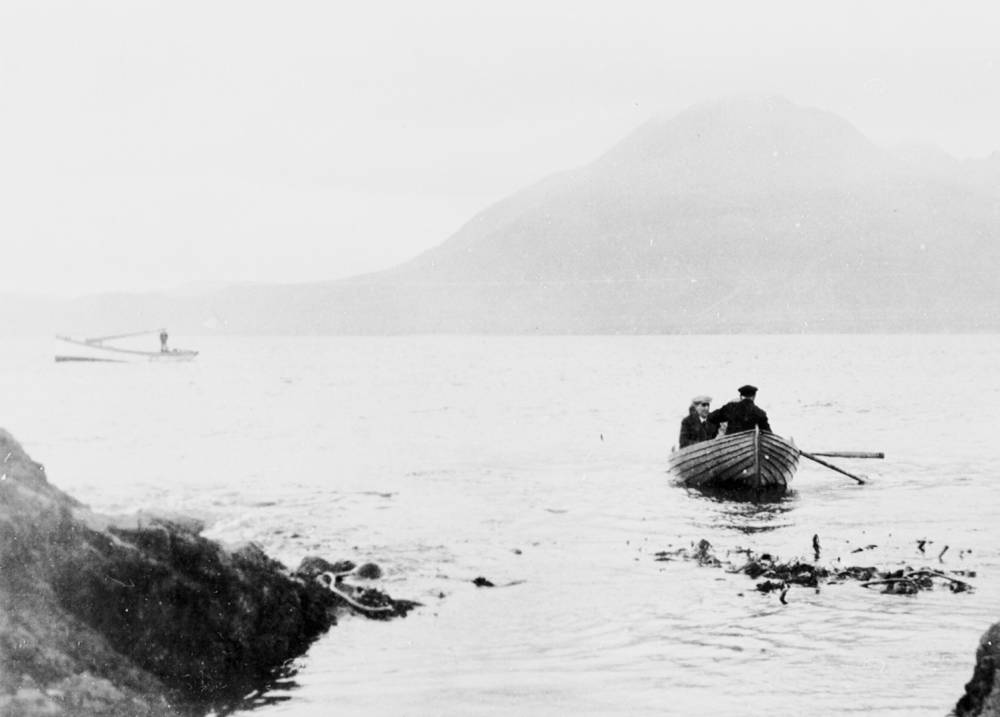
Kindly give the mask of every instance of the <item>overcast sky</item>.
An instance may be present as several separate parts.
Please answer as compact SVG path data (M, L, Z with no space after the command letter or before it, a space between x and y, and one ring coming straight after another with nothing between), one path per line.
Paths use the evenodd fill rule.
M178 1L60 2L3 0L0 4L0 291L68 294L237 281L291 282L330 279L386 268L442 241L478 210L551 172L585 164L653 114L677 112L693 103L735 93L768 92L839 113L881 145L920 139L964 157L984 156L1000 148L1000 16L989 3L933 2L543 2L331 2Z

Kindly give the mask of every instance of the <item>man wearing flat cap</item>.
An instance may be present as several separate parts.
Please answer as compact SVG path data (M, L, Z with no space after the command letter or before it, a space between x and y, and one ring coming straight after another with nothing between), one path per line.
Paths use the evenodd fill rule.
M701 395L693 398L689 411L689 415L681 421L679 444L680 448L696 443L713 439L718 435L718 424L707 420L711 399L707 396Z
M727 435L758 428L762 431L771 431L766 412L755 405L755 397L758 389L751 385L744 385L738 389L740 397L739 401L730 402L719 409L708 414L706 420L718 424L724 422L728 423L726 431Z

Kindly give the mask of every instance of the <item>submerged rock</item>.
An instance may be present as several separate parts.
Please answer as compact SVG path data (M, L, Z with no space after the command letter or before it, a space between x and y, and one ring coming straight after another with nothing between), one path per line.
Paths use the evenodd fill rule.
M382 570L376 563L365 563L355 570L355 575L359 578L371 580L376 580L381 578L383 574Z
M314 556L308 556L302 560L296 571L296 575L305 579L310 579L315 578L323 574L328 573L333 576L342 577L351 574L355 569L355 563L349 560L332 563L322 557Z
M280 669L334 622L345 601L318 581L293 575L252 543L232 552L200 536L199 522L146 515L115 519L95 514L48 482L40 465L31 459L8 433L0 429L0 554L0 714L74 714L167 715L200 707L224 705L280 674ZM379 604L395 604L386 595ZM324 568L344 567L325 562Z
M957 703L954 711L955 717L1000 717L1000 622L990 627L981 639L976 655L976 663L972 678L965 687L965 694Z

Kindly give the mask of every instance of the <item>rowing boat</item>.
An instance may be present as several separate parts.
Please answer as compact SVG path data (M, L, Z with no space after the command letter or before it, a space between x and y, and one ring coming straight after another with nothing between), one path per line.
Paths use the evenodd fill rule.
M800 452L793 442L769 432L755 430L741 432L698 443L673 451L669 459L669 470L687 486L727 491L782 492L786 490L797 468Z
M79 339L66 336L55 336L59 341L71 344L75 347L74 355L58 354L54 357L56 362L132 362L136 361L179 362L190 361L198 355L198 351L183 349L169 349L165 348L166 334L162 329L157 331L147 331L90 338ZM142 336L160 333L162 344L160 351L144 350L140 348L112 345L107 342Z

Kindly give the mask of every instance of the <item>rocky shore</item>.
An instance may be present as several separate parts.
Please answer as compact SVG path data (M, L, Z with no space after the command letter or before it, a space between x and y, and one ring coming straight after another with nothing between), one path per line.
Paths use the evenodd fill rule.
M196 714L228 705L283 674L290 660L299 655L347 609L382 618L405 614L414 604L395 600L374 590L354 590L342 580L353 565L309 558L293 573L252 544L232 551L200 536L202 526L195 521L143 515L121 518L99 515L49 483L42 466L32 460L8 433L0 431L0 714L35 715L161 715Z
M981 639L976 655L976 663L972 678L967 684L965 694L957 703L954 713L957 717L1000 717L1000 623L996 623L988 629Z

